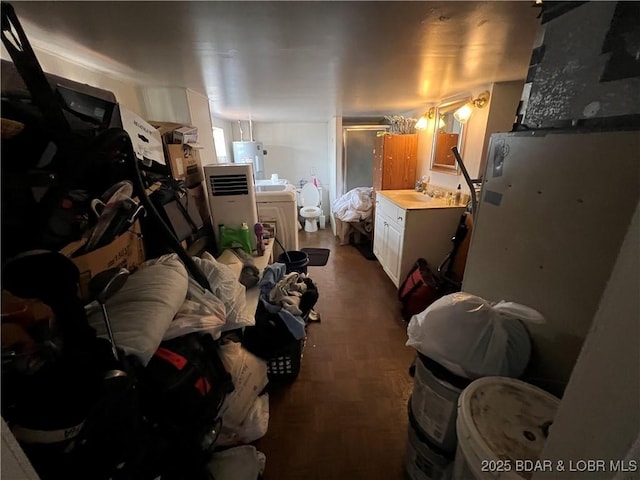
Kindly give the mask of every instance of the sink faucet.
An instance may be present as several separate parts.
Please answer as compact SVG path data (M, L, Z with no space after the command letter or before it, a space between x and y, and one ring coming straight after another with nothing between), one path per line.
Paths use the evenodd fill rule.
M416 186L415 190L424 194L427 194L427 191L429 183L429 177L425 175L423 175L420 180L416 182Z

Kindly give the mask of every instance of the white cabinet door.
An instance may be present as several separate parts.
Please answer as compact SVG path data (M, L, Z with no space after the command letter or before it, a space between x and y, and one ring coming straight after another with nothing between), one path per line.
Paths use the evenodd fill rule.
M381 264L384 264L383 254L384 252L384 243L385 221L378 211L376 213L374 226L374 230L373 253L378 259Z
M403 230L399 229L394 223L388 223L385 230L385 238L387 269L389 276L397 288L399 285L399 273L402 250Z
M404 229L400 226L378 211L376 217L374 227L374 238L373 251L385 271L396 286L398 286L399 278L400 263L402 254L402 245Z

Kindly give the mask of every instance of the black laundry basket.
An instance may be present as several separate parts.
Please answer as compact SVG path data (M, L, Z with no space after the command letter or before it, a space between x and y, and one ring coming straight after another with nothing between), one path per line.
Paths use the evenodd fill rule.
M294 340L284 347L274 352L267 361L267 372L270 382L283 383L295 381L300 371L302 355L305 343L305 338L298 340Z

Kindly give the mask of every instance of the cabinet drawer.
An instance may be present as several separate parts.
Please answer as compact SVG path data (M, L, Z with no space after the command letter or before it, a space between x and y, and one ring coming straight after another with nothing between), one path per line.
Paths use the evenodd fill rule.
M395 212L396 206L391 202L382 196L378 194L376 197L376 211L388 217L392 217Z
M376 195L376 210L386 217L389 220L397 225L402 229L404 227L406 218L406 210L397 206L396 204L385 198L380 195Z

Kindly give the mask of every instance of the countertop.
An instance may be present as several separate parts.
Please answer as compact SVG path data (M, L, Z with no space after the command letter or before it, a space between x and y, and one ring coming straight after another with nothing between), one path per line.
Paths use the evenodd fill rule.
M434 198L430 196L414 190L385 190L377 191L375 195L380 195L386 198L401 208L409 210L424 209L457 208L466 207L465 196L463 196L462 202L455 204L448 204L446 196L447 191L440 189L446 195L440 198Z

